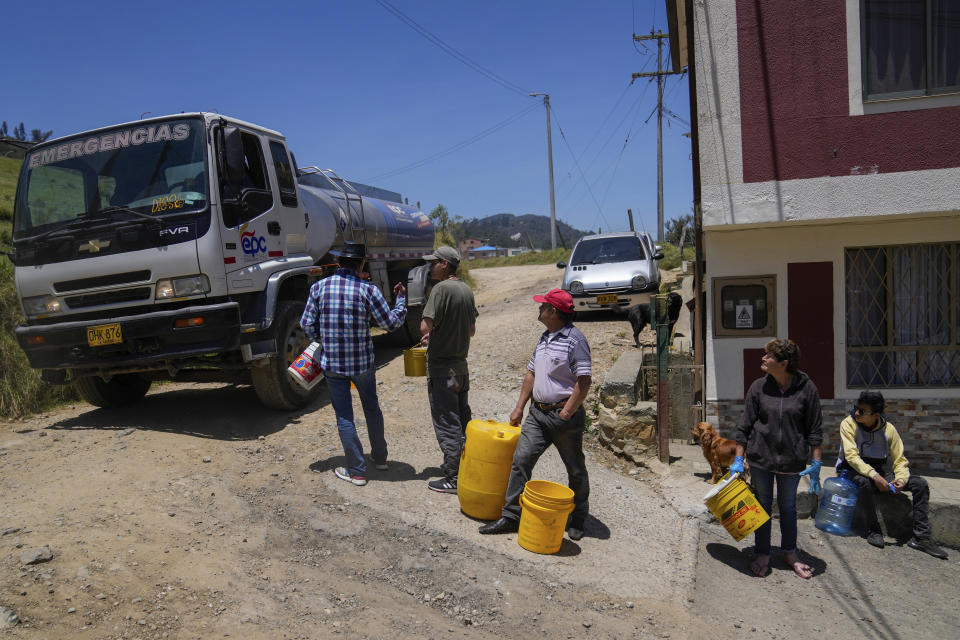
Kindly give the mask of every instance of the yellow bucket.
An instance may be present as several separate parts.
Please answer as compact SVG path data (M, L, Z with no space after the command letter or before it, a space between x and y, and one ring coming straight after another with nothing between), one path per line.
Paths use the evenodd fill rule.
M426 376L426 355L427 347L418 347L409 348L403 352L404 358L404 372L405 376L418 377Z
M524 494L540 505L552 505L564 507L572 503L574 496L573 490L566 486L554 482L542 480L531 480L526 483L524 490Z
M466 440L461 456L458 474L458 496L462 512L477 519L492 520L500 518L505 501L505 494L512 464L513 455L521 430L507 423L490 420L470 420L466 428Z
M740 541L768 521L770 517L757 500L747 485L737 474L724 479L713 489L704 496L704 502L711 513L717 518L736 541Z
M565 504L558 504L554 501L546 502L539 499L525 490L520 499L522 509L518 535L518 542L520 546L535 553L548 554L556 553L561 547L568 517L574 508L572 491L562 485L545 481L529 481L527 487L532 482L536 482L541 491L538 495L562 495L561 491L548 488L544 483L568 490L569 498Z

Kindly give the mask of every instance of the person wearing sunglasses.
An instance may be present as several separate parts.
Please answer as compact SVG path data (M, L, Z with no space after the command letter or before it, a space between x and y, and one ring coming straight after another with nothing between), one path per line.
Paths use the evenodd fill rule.
M940 559L948 559L947 554L932 540L928 512L930 490L926 480L910 472L907 458L903 454L903 443L896 429L884 416L885 400L881 393L874 391L864 391L860 395L849 416L844 419L840 426L841 447L837 470L850 469L850 479L859 486L859 500L862 504L867 518L867 542L876 548L883 548L885 544L875 508L874 494L907 491L911 493L913 508L913 536L906 545Z

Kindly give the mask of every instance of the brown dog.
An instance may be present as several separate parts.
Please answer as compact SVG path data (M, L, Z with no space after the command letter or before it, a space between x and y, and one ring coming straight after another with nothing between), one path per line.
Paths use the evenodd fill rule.
M699 439L704 456L710 465L712 473L710 483L717 483L727 472L735 457L736 441L720 437L711 424L704 422L698 422L690 432ZM749 472L745 469L745 474Z

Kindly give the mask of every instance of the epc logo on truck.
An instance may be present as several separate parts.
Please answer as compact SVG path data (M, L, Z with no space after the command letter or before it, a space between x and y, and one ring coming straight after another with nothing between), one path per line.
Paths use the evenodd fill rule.
M241 246L244 253L252 256L258 253L263 253L267 252L267 246L265 237L261 236L257 236L255 231L249 231L241 233Z

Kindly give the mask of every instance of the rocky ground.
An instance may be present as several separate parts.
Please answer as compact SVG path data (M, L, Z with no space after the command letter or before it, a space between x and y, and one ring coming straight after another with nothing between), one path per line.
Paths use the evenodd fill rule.
M370 484L360 488L336 479L331 470L344 462L328 397L302 412L278 413L260 407L250 388L212 385L162 385L134 407L106 412L79 403L19 422L0 424L0 629L11 638L352 638L531 637L601 638L806 637L833 620L846 637L947 637L956 623L955 607L924 601L919 583L891 588L888 599L874 602L842 580L803 584L780 571L763 582L747 577L739 565L740 548L706 519L696 497L705 491L704 480L682 465L635 467L587 439L592 496L586 537L577 542L566 540L556 556L539 556L520 548L515 535L479 536L476 522L460 513L456 497L428 492L425 481L438 477L439 452L430 424L424 378L405 378L400 350L378 347L378 389L386 420L390 470L370 473ZM504 420L514 405L527 358L541 330L531 296L557 285L560 271L546 266L474 270L481 316L470 353L473 417ZM628 322L600 313L577 322L591 341L597 382L623 350L634 347ZM955 604L958 589L956 554L945 564L900 547L889 555L901 573L930 561L926 582ZM563 481L562 465L552 451L537 466L536 477ZM832 566L863 563L857 545L849 556L819 554ZM883 580L884 563L854 587ZM879 601L886 617L870 613ZM797 609L782 605L796 597Z

